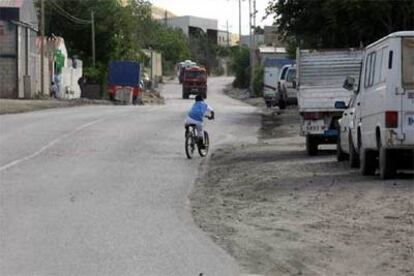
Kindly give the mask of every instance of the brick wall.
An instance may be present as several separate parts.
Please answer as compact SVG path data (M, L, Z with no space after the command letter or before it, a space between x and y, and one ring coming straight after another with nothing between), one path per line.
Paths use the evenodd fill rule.
M17 98L17 66L16 59L17 55L16 50L16 27L11 23L4 21L0 21L0 98Z

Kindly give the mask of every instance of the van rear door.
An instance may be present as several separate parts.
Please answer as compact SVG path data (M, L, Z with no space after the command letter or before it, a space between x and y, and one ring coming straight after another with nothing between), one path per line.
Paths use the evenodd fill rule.
M405 94L404 92L401 96L402 98L401 100L402 110L401 114L402 126L402 132L405 137L404 144L410 145L414 145L414 36L409 36L407 37L403 37L401 41L402 55L401 54L402 62L402 83Z

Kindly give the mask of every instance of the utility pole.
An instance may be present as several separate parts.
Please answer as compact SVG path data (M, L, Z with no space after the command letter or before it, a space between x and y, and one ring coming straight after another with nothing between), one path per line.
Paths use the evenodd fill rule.
M242 25L241 16L242 16L241 11L241 0L239 0L239 47L241 50L241 27L242 29L241 23Z
M252 0L249 0L249 35L250 55L250 79L250 96L253 97L254 93L253 89L254 71L255 73L254 62L254 47L253 43L252 20Z
M45 86L44 79L44 65L45 47L44 43L45 37L45 25L44 12L45 14L44 5L44 0L41 0L40 4L41 6L41 24L40 28L41 34L41 45L40 43L41 51L41 55L40 64L41 68L40 69L41 75L41 79L40 84L41 82L41 88L40 90L41 94L45 94L44 87Z
M95 23L94 16L94 12L92 9L91 14L91 26L92 44L92 64L95 69L95 62L96 58L95 49Z
M226 22L227 36L227 47L230 47L230 39L229 26L228 19Z

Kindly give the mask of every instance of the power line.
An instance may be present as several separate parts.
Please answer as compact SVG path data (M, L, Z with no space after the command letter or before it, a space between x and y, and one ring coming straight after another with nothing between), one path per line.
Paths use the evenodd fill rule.
M92 24L92 21L90 20L86 20L78 18L72 15L66 11L52 0L47 2L51 3L53 3L52 4L58 12L59 13L66 18L71 21L77 24L83 25L87 25Z

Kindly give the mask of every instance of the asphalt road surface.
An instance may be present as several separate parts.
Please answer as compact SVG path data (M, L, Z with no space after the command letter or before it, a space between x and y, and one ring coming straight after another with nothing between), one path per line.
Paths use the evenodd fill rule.
M201 275L238 275L239 269L234 260L208 238L193 222L187 197L198 175L199 164L205 159L198 157L191 161L185 158L183 122L193 100L181 100L181 88L175 80L165 85L162 92L167 104L159 106L88 106L40 111L22 114L0 116L0 275ZM228 78L209 79L208 103L216 110L216 121L207 123L213 149L225 144L254 142L260 121L253 108L222 95L221 89L232 80Z

